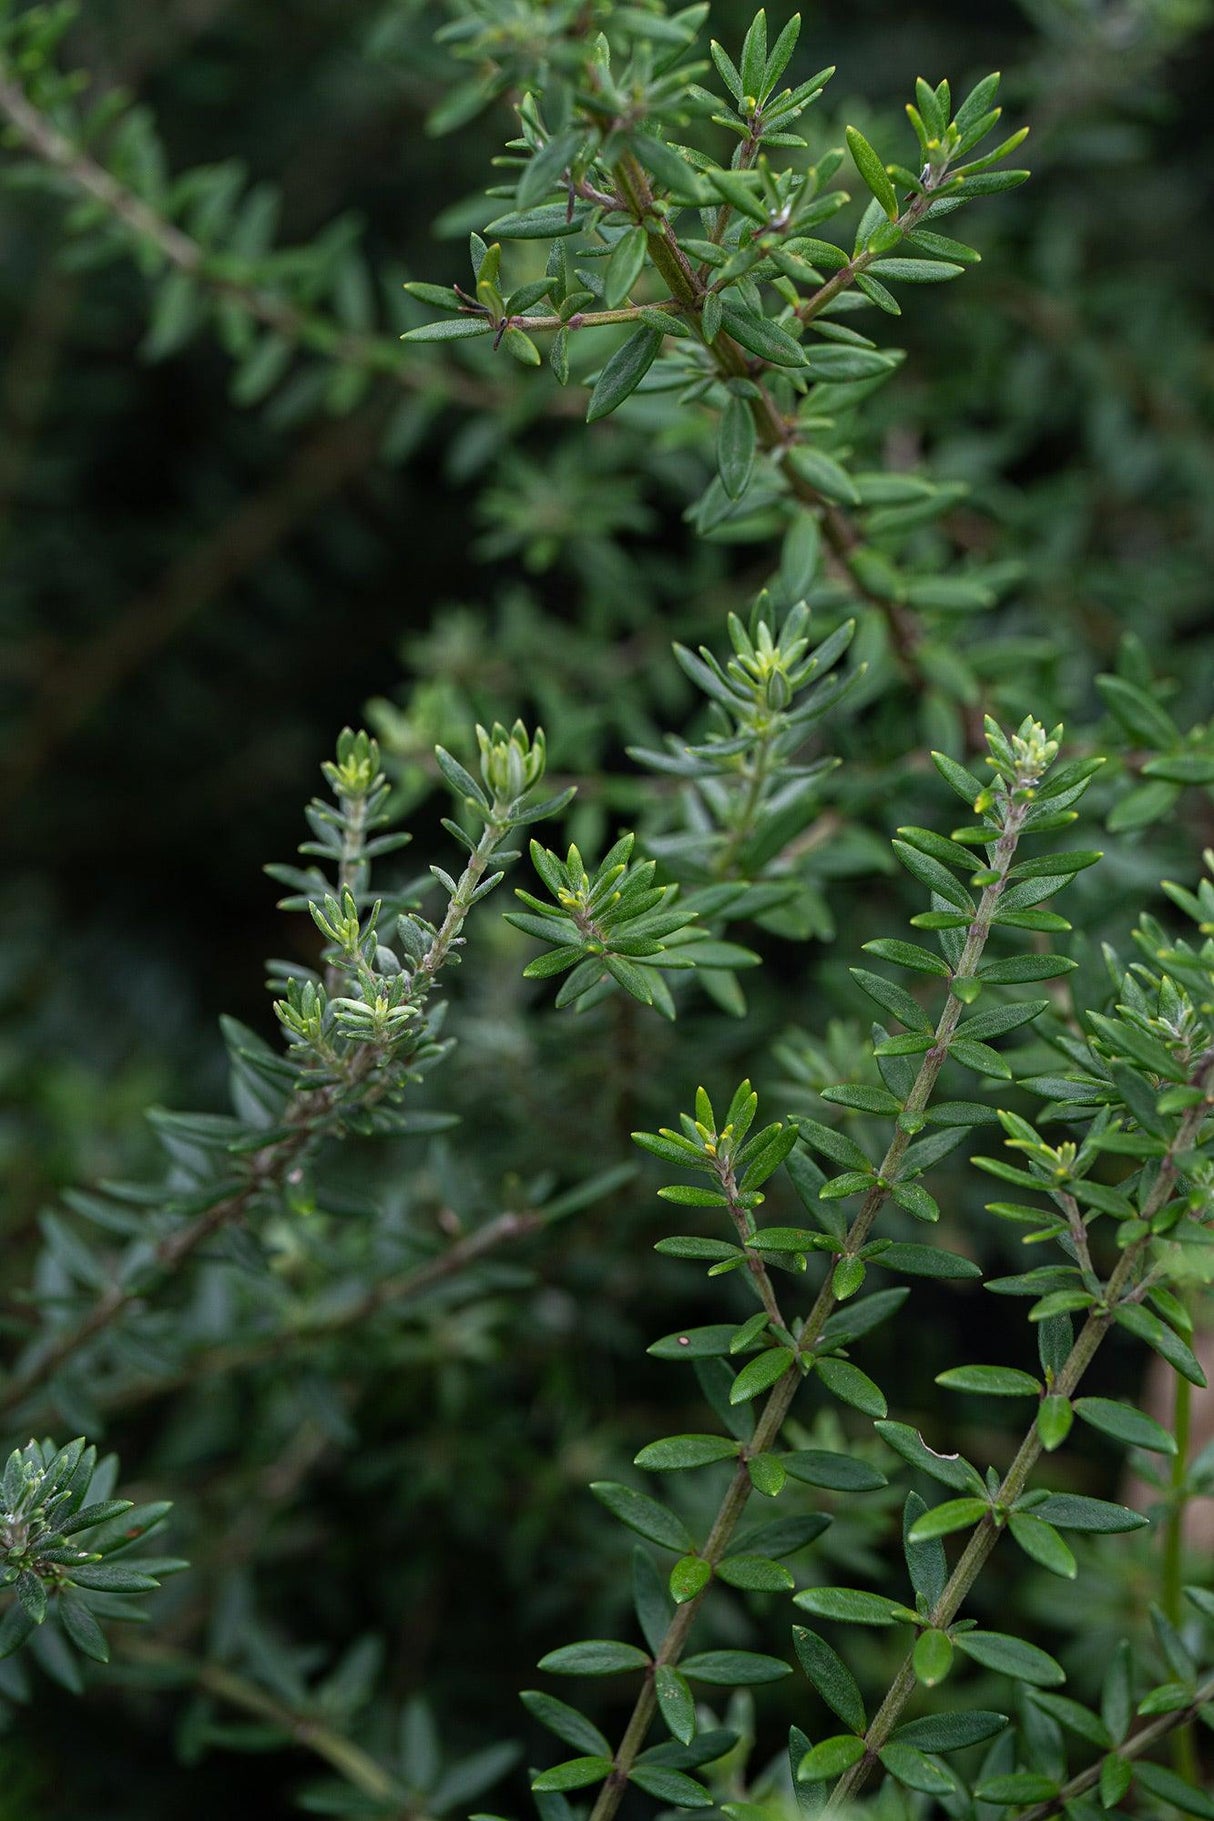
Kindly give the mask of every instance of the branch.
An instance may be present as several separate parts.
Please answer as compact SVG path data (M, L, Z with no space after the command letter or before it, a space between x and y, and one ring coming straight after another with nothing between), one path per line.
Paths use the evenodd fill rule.
M648 1668L629 1722L589 1821L613 1821L656 1711L655 1671L678 1662L710 1580L702 1591L677 1609ZM802 1379L800 1371L787 1372L771 1391L751 1440L741 1451L737 1468L700 1555L714 1570L723 1557L752 1490L747 1462L775 1445ZM990 865L998 878L984 889L954 975L973 974L987 942L1030 804L1012 802ZM912 1138L900 1127L889 1145L875 1182L850 1226L840 1259L858 1254L890 1192ZM925 1110L947 1056L950 1039L965 1008L951 993L903 1110L913 1114ZM837 1300L832 1289L833 1270L827 1275L797 1340L798 1359L812 1354Z
M364 1325L388 1306L413 1299L439 1283L466 1270L502 1246L517 1242L543 1229L548 1224L542 1211L504 1212L433 1257L412 1268L382 1279L349 1303L283 1326L277 1331L241 1345L216 1347L198 1354L176 1373L121 1388L115 1396L99 1395L102 1409L123 1408L177 1392L203 1378L254 1368L289 1353L294 1347Z
M1153 1747L1177 1728L1190 1724L1199 1714L1202 1707L1214 1699L1214 1675L1197 1688L1192 1699L1186 1706L1158 1717L1132 1735L1116 1749L1116 1756L1130 1762L1145 1756ZM1099 1784L1102 1764L1098 1763L1073 1778L1054 1796L1023 1810L1017 1821L1047 1821L1074 1800Z
M374 1105L391 1084L389 1076L373 1079L385 1059L378 1043L366 1042L351 1055L339 1079L320 1086L300 1086L281 1123L288 1131L252 1155L248 1181L161 1240L138 1282L111 1285L76 1324L60 1334L22 1370L14 1373L0 1390L0 1414L12 1410L85 1346L111 1327L151 1287L174 1275L214 1234L244 1218L264 1193L281 1189L290 1168L309 1145L340 1125L343 1108L351 1093L358 1092L362 1107ZM505 835L507 824L491 819L463 870L442 922L414 973L413 1003L421 1008L439 971L461 939L460 932L493 852Z
M404 1818L418 1813L409 1805L408 1794L398 1780L371 1755L321 1719L292 1708L236 1672L219 1663L198 1661L182 1653L140 1641L126 1645L124 1652L140 1664L168 1670L222 1700L277 1726L292 1743L321 1757L358 1790L378 1803L398 1802L397 1816Z
M350 332L331 318L299 308L272 291L218 269L209 250L170 221L78 147L36 107L0 61L0 114L27 150L59 172L70 185L95 201L136 241L154 247L169 265L240 306L246 313L287 340L312 349L338 362L386 375L405 390L434 391L433 369L415 370L403 359L398 343L386 337ZM473 408L485 408L497 402L496 394L450 365L443 372L442 386L448 397Z
M992 1510L981 1518L925 1625L933 1629L945 1629L957 1615L999 1539L1003 1526L997 1523L992 1511L1010 1509L1021 1497L1043 1448L1035 1423L1026 1436L992 1500ZM1052 1385L1053 1394L1070 1399L1115 1319L1117 1304L1126 1299L1139 1265L1154 1237L1149 1234L1125 1250L1105 1287L1100 1306L1090 1313ZM825 1813L837 1811L867 1780L917 1683L912 1656L908 1655L865 1735L865 1755L838 1779ZM1210 1097L1214 1082L1214 1052L1201 1057L1192 1077L1192 1085L1201 1087L1207 1097L1186 1112L1161 1163L1140 1216L1147 1224L1170 1197L1179 1172L1178 1159L1190 1150L1210 1110Z
M915 656L920 634L913 614L896 601L878 595L854 574L847 560L864 540L844 508L830 501L793 470L784 467L790 491L819 515L827 544L843 566L850 588L884 616L901 669L919 688L924 685ZM746 377L758 387L760 397L752 402L759 441L767 451L778 456L799 441L797 426L785 416L762 380L763 362L753 359L722 330L707 348L723 378ZM650 236L649 249L655 265L688 317L700 328L707 289L703 277L692 269L666 216L658 217L659 232ZM653 226L653 192L645 173L633 154L626 153L617 170L623 195L637 223ZM796 312L804 323L812 319L877 256L865 252L857 255ZM926 190L912 199L898 221L904 232L915 226L929 205L932 196Z

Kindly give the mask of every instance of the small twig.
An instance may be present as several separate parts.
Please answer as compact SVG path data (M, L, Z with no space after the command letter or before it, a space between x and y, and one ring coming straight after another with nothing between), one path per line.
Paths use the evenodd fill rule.
M1204 1705L1214 1700L1214 1677L1210 1677L1195 1691L1192 1701L1176 1711L1158 1716L1133 1734L1117 1748L1116 1756L1131 1762L1144 1756L1177 1728L1190 1725ZM1068 1804L1097 1786L1101 1776L1101 1763L1097 1762L1065 1784L1056 1795L1022 1810L1016 1821L1045 1821L1061 1812Z
M678 1662L707 1589L678 1607L653 1658L612 1765L592 1811L590 1821L613 1821L627 1787L629 1776L656 1713L655 1671ZM722 1559L751 1494L749 1462L775 1445L802 1380L800 1371L790 1371L772 1388L752 1436L741 1452L739 1462L700 1555L712 1568ZM1012 802L990 864L997 880L984 888L954 974L972 975L984 950L1030 806L1027 802ZM849 1228L841 1257L857 1256L892 1189L911 1138L899 1127L886 1153L874 1184ZM948 1044L965 1007L951 994L939 1020L931 1047L925 1053L904 1110L916 1114L926 1108L948 1054ZM832 1286L833 1273L828 1273L796 1342L799 1357L812 1354L836 1302Z
M402 355L399 343L386 337L350 332L328 317L298 308L274 292L214 268L208 249L159 213L69 139L30 100L0 62L0 113L29 151L62 174L69 184L97 202L139 242L155 247L168 264L237 304L257 321L292 342L316 350L337 362L385 374L407 390L426 392L437 389L434 368L416 369ZM467 374L448 365L437 385L448 397L476 409L497 403L496 395Z
M983 1569L1003 1530L992 1513L1010 1510L1024 1493L1043 1446L1035 1423L1027 1433L992 1500L991 1508L975 1528L926 1624L942 1630L953 1621ZM1053 1394L1070 1400L1114 1321L1116 1308L1129 1298L1140 1263L1154 1236L1149 1233L1124 1251L1105 1287L1100 1306L1092 1310L1052 1385ZM838 1779L825 1813L835 1813L867 1780L917 1683L912 1656L908 1654L865 1735L865 1755ZM1140 1216L1147 1225L1170 1198L1179 1173L1179 1159L1189 1151L1211 1108L1207 1097L1186 1112L1161 1162ZM1200 1058L1190 1080L1209 1096L1214 1086L1214 1052Z
M378 1802L398 1802L401 1821L420 1812L409 1807L407 1793L397 1779L368 1753L319 1717L294 1709L223 1664L202 1661L143 1640L129 1640L124 1646L124 1654L142 1665L169 1670L208 1693L279 1728L290 1742L320 1757L362 1793Z
M283 1325L276 1331L246 1343L212 1348L196 1355L176 1373L121 1387L112 1397L102 1389L98 1394L101 1407L108 1411L170 1395L202 1379L254 1368L278 1359L299 1346L362 1326L388 1307L414 1299L437 1284L468 1269L495 1250L541 1231L546 1222L542 1211L506 1211L417 1266L384 1278L349 1303Z

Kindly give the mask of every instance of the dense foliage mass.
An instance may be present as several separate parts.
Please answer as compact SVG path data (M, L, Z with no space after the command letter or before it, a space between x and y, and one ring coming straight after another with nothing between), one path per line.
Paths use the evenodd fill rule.
M1207 1382L1214 1179L1214 727L1209 720L1212 454L1198 219L1205 0L1026 0L1022 9L826 7L820 16L547 0L269 7L0 4L0 302L12 325L0 407L9 824L0 1164L8 1191L0 1558L0 1816L319 1814L561 1821L717 1809L730 1821L1214 1817L1214 1588L1199 1524L1214 1488ZM329 725L344 722L296 864L270 864L285 922L256 885ZM276 948L267 1003L250 979L262 930Z

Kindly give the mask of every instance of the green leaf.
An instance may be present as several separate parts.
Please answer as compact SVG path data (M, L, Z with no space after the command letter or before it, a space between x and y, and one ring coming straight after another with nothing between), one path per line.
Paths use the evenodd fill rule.
M1124 1532L1148 1526L1150 1520L1144 1515L1121 1504L1069 1493L1051 1494L1033 1508L1034 1515L1057 1527L1104 1534Z
M863 951L911 969L948 978L950 969L940 956L919 946L896 940L883 939L862 944Z
M762 96L767 60L767 23L765 10L761 7L755 14L745 36L739 70L744 95L750 95L757 99Z
M798 1780L806 1782L824 1782L833 1781L865 1755L865 1741L851 1733L827 1738L805 1755L797 1771Z
M787 1158L797 1143L799 1132L797 1125L790 1123L786 1125L767 1129L772 1135L756 1149L752 1150L757 1141L753 1139L741 1154L741 1159L747 1162L740 1186L742 1192L747 1194L761 1186Z
M610 1757L611 1749L609 1742L596 1726L575 1708L544 1692L529 1690L520 1695L521 1701L534 1718L567 1743L585 1753Z
M713 1798L703 1787L687 1774L676 1769L650 1764L636 1764L629 1774L629 1781L660 1801L682 1808L708 1808L713 1806Z
M1012 1536L1028 1556L1050 1571L1064 1578L1075 1579L1077 1566L1072 1552L1052 1525L1027 1511L1012 1511L1008 1521Z
M627 230L617 242L608 261L604 282L604 301L608 309L616 309L625 303L644 267L648 241L648 236L644 227L638 226Z
M1214 1797L1195 1788L1179 1775L1163 1766L1143 1759L1135 1761L1135 1771L1138 1783L1145 1789L1188 1814L1199 1817L1201 1821L1214 1821Z
M555 1649L540 1660L539 1668L547 1673L586 1676L597 1676L644 1668L650 1660L638 1647L621 1642L595 1639L582 1641Z
M1075 1413L1088 1425L1129 1445L1171 1456L1177 1453L1177 1444L1172 1434L1152 1417L1132 1406L1108 1399L1090 1397L1077 1399L1073 1406Z
M683 1604L697 1597L712 1579L712 1569L709 1563L697 1556L691 1555L683 1558L673 1566L669 1578L669 1591L676 1604Z
M921 1221L933 1223L940 1219L940 1208L934 1198L917 1182L907 1181L893 1184L890 1192L895 1203ZM954 1259L952 1266L929 1272L921 1270L920 1274L954 1276L974 1274L956 1268L962 1261ZM917 1256L926 1250L937 1250L914 1245L888 1248L896 1254ZM937 1257L946 1261L954 1255L938 1252ZM911 1268L904 1264L900 1268L906 1270ZM883 1251L881 1258L887 1257Z
M820 450L800 443L788 452L787 461L792 470L817 493L827 500L852 505L860 505L859 492L852 478L837 461Z
M18 1575L15 1586L17 1599L23 1611L34 1626L42 1625L47 1615L48 1598L46 1589L39 1577L29 1569L25 1569Z
M953 1645L946 1631L928 1628L921 1633L915 1644L912 1661L917 1680L927 1687L935 1687L948 1676L953 1660Z
M768 1592L790 1592L796 1584L792 1573L780 1563L767 1557L744 1554L726 1557L717 1567L717 1577L728 1584L744 1590Z
M1184 785L1208 785L1214 782L1214 752L1187 750L1150 760L1143 767L1144 776Z
M727 1549L727 1555L757 1553L774 1558L782 1558L798 1552L814 1541L829 1527L831 1520L824 1512L806 1514L762 1521L737 1533Z
M739 1443L729 1438L710 1434L686 1434L660 1440L646 1446L634 1457L634 1465L652 1471L666 1471L686 1469L726 1459L735 1458L739 1449Z
M695 173L683 157L663 139L646 132L637 132L632 136L631 145L641 163L676 200L705 205L712 201L712 193L706 182Z
M83 1565L69 1570L72 1584L89 1590L119 1593L131 1593L155 1590L160 1584L150 1573L109 1563Z
M1124 1303L1117 1306L1113 1314L1117 1323L1147 1343L1179 1373L1197 1387L1204 1388L1207 1381L1203 1370L1194 1353L1171 1327L1150 1311L1137 1304Z
M869 268L870 274L883 282L926 284L945 282L961 276L965 269L962 264L927 258L878 258ZM990 596L978 600L978 605L990 605Z
M748 351L777 366L799 368L807 364L805 350L786 330L765 316L726 302L722 309L722 326L732 338Z
M768 212L757 191L747 180L744 173L725 169L717 169L708 173L709 180L717 192L728 205L753 220L766 225L768 220Z
M473 338L492 333L493 323L486 317L473 318L461 316L426 324L404 333L400 339L405 342L424 343Z
M676 1205L699 1207L728 1207L728 1198L718 1190L679 1184L667 1186L658 1190L659 1197Z
M496 219L485 228L485 234L513 240L532 239L544 240L574 235L580 231L590 211L586 204L575 204L571 214L563 201L508 213Z
M821 555L821 534L816 520L810 511L800 510L792 521L783 541L780 564L780 581L785 595L790 602L799 601L811 586L818 571Z
M917 1522L926 1514L927 1506L923 1498L913 1489L907 1493L903 1508L902 1527L903 1550L916 1601L928 1611L934 1610L942 1595L948 1580L947 1556L939 1537L923 1541L913 1540L912 1533Z
M757 439L753 415L748 402L743 398L731 394L719 423L717 445L717 466L723 487L731 499L738 500L744 495L749 485L753 470Z
M870 1171L872 1167L864 1153L845 1135L810 1119L798 1120L799 1135L814 1149L846 1169L853 1171Z
M884 1475L866 1462L845 1454L807 1449L787 1453L781 1456L787 1475L808 1484L839 1491L860 1491L880 1489L888 1483Z
M902 1111L902 1102L886 1089L861 1084L845 1085L823 1089L821 1098L830 1104L840 1105L856 1110L890 1116Z
M985 1630L956 1633L953 1642L957 1648L983 1666L1034 1686L1051 1687L1066 1681L1065 1673L1057 1662L1043 1650L1019 1638Z
M685 1745L690 1743L696 1733L696 1722L694 1698L688 1683L680 1671L668 1665L658 1665L654 1677L655 1692L662 1717L675 1738Z
M900 861L911 874L945 902L964 912L972 913L975 907L970 894L947 868L938 861L904 841L896 839L890 844Z
M879 1421L874 1426L889 1446L911 1465L918 1468L939 1481L961 1491L980 1493L984 1490L982 1478L974 1466L958 1454L942 1454L930 1449L919 1433L909 1425L893 1421Z
M722 1686L750 1686L776 1681L791 1673L791 1666L781 1659L747 1651L725 1649L703 1652L684 1659L681 1666L683 1672L689 1679Z
M906 1026L908 1030L929 1035L934 1033L934 1025L930 1016L903 988L863 969L853 967L848 970L851 976L867 995ZM801 1125L804 1132L806 1122L802 1120Z
M1180 731L1170 717L1154 698L1144 690L1121 677L1107 675L1096 678L1096 688L1111 713L1134 742L1156 750L1169 750L1181 744Z
M1043 1446L1048 1452L1052 1452L1065 1440L1071 1429L1073 1413L1069 1400L1061 1396L1050 1395L1043 1399L1037 1414L1036 1423L1037 1432ZM1042 1334L1046 1331L1043 1323Z
M661 1359L689 1359L727 1356L731 1351L731 1344L735 1329L732 1323L708 1325L674 1332L653 1343L647 1350L651 1356Z
M1007 1804L1041 1801L1047 1801L1057 1794L1059 1785L1053 1777L1034 1771L1017 1771L983 1780L975 1790L975 1795L984 1802Z
M979 964L978 975L985 985L998 984L1016 984L1059 977L1073 970L1079 964L1070 958L1054 955L1041 955L1027 954Z
M937 1247L910 1243L895 1243L885 1248L870 1261L874 1266L911 1275L957 1280L981 1277L981 1268L973 1261Z
M109 1662L109 1648L103 1632L91 1612L83 1603L64 1594L57 1601L57 1615L65 1633L80 1652L92 1660L102 1663Z
M965 1497L946 1502L929 1510L913 1524L908 1534L908 1540L913 1543L925 1542L977 1524L986 1516L990 1508L988 1500L973 1497Z
M681 1520L665 1506L647 1495L614 1482L595 1482L590 1485L591 1492L624 1524L649 1540L684 1555L693 1548L693 1539Z
M832 1275L831 1283L832 1293L837 1301L841 1302L847 1300L861 1288L866 1275L866 1267L864 1261L858 1258L844 1258L839 1260Z
M794 1355L785 1347L779 1346L757 1355L742 1367L732 1385L729 1396L731 1404L740 1404L768 1390L794 1366Z
M673 1235L656 1243L654 1250L663 1255L687 1259L703 1259L713 1261L732 1259L740 1261L745 1257L740 1248L727 1242L714 1240L696 1235Z
M896 193L885 168L871 144L856 128L849 125L846 129L847 143L858 171L887 217L892 221L896 220L899 212Z
M542 1773L531 1782L531 1789L536 1792L560 1791L583 1787L603 1781L611 1772L613 1762L609 1756L594 1755L575 1758L558 1765Z
M782 1491L786 1481L786 1473L781 1457L769 1452L761 1452L747 1460L747 1471L755 1490L764 1496L774 1498Z
M1014 1368L972 1365L954 1368L937 1375L935 1382L945 1388L993 1396L1041 1396L1043 1386L1029 1374Z
M593 389L587 412L587 423L597 421L613 412L638 386L659 353L663 338L661 332L648 326L643 326L634 331L603 367Z
M879 1760L889 1773L908 1788L931 1795L951 1794L956 1789L956 1780L946 1767L939 1765L917 1748L891 1739L878 1753Z
M913 1621L914 1616L904 1606L881 1595L860 1590L841 1588L809 1588L794 1596L794 1604L816 1616L846 1623L880 1626Z
M863 1701L855 1678L838 1654L815 1633L807 1628L793 1626L793 1638L797 1656L808 1678L823 1700L853 1732L861 1733L866 1729L867 1719Z
M829 1391L842 1401L873 1417L884 1418L887 1414L886 1399L878 1386L859 1368L847 1361L828 1356L815 1359L815 1370Z
M970 1710L949 1712L922 1717L899 1726L891 1736L891 1740L911 1745L923 1751L945 1753L963 1749L991 1738L1003 1731L1008 1726L1008 1716L991 1710Z

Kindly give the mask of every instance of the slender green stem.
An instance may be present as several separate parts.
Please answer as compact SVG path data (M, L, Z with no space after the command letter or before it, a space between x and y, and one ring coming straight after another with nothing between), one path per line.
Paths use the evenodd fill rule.
M898 661L909 676L919 677L915 656L919 633L913 615L900 603L877 594L852 572L847 560L863 541L842 507L825 499L810 483L786 465L785 476L793 494L819 515L826 541L847 572L851 587L886 619ZM722 330L708 348L722 378L748 377L757 387L759 395L751 400L759 441L766 450L778 456L799 441L798 425L786 416L763 381L763 362L750 360L743 349ZM662 220L660 233L650 239L652 260L689 320L700 329L706 288L704 277L692 270L668 221ZM623 199L637 222L644 222L652 210L653 196L645 172L632 155L627 153L616 169ZM858 256L808 299L797 313L807 322L845 289L875 256L865 253ZM915 225L931 202L930 194L915 196L899 220L905 232Z
M494 804L491 816L466 864L455 891L450 897L445 915L427 951L418 964L414 977L417 998L423 998L454 946L461 941L460 933L472 904L475 893L483 878L495 850L500 847L509 827L508 815L501 805Z
M803 323L807 323L822 312L835 298L852 285L855 281L880 255L865 248L856 254L815 292L796 308L796 314ZM897 219L896 225L904 235L912 231L922 219L933 201L933 190L926 188L922 192L916 193ZM947 166L934 177L934 187L939 187L946 174Z
M1163 1739L1180 1728L1190 1728L1202 1707L1214 1700L1214 1677L1210 1677L1196 1689L1192 1700L1183 1708L1156 1718L1140 1729L1118 1747L1117 1755L1131 1762L1146 1755ZM1101 1775L1101 1764L1098 1762L1070 1780L1054 1796L1021 1811L1017 1821L1048 1821L1072 1802L1097 1786Z
M715 878L731 878L742 847L754 831L764 788L772 769L772 760L776 743L776 727L770 723L759 735L743 771L744 789L726 843L711 867Z
M340 797L342 817L342 840L335 895L340 903L348 893L357 900L367 884L367 865L364 855L366 832L367 798L365 794ZM335 957L326 966L324 978L325 993L330 997L335 996L340 987L342 969Z
M1009 1511L1023 1494L1043 1447L1034 1423L1025 1436L992 1501L992 1509L975 1528L926 1624L934 1629L944 1629L955 1619L998 1541L1003 1526L992 1513ZM1152 1240L1149 1235L1124 1251L1107 1283L1100 1306L1090 1313L1051 1388L1054 1395L1070 1399L1113 1323L1116 1306L1133 1295L1139 1266ZM866 1782L917 1684L912 1657L908 1654L865 1735L865 1756L841 1776L832 1794L825 1813L835 1812ZM1206 1097L1185 1115L1160 1165L1152 1188L1140 1212L1147 1225L1169 1199L1179 1172L1179 1160L1190 1150L1210 1110L1211 1085L1214 1081L1214 1053L1201 1057L1191 1083L1203 1089Z
M360 1295L344 1303L286 1321L278 1329L247 1342L214 1347L190 1357L176 1373L125 1384L111 1394L103 1387L97 1394L98 1405L107 1412L177 1393L185 1386L232 1372L250 1370L279 1358L300 1346L363 1326L383 1310L410 1301L437 1284L470 1269L488 1254L540 1231L547 1224L542 1211L506 1211L413 1268L382 1279Z
M539 316L517 315L507 317L507 326L531 333L556 332L563 328L573 331L638 321L651 311L673 314L682 308L676 299L671 298L649 304L627 305L611 309L577 312L565 319L554 315Z
M786 1327L766 1265L760 1254L750 1249L749 1243L754 1233L753 1217L740 1201L737 1180L732 1160L723 1163L718 1159L717 1173L739 1241L746 1252L746 1260L756 1291L771 1322L780 1329Z
M15 1408L150 1292L175 1275L216 1232L243 1219L265 1193L279 1191L302 1152L337 1125L351 1093L357 1091L363 1105L373 1104L390 1084L380 1070L384 1057L377 1043L362 1044L347 1060L340 1081L297 1088L282 1122L288 1131L254 1153L249 1162L247 1180L162 1239L137 1280L111 1284L76 1322L58 1333L24 1368L10 1375L0 1390L0 1413ZM498 805L462 873L443 920L414 973L413 998L421 1005L459 937L477 888L508 826L504 811Z
M633 1712L591 1814L591 1821L613 1821L634 1765L656 1711L654 1672L659 1667L677 1664L705 1592L677 1608L645 1678ZM792 1370L773 1387L728 1488L700 1555L714 1569L723 1556L751 1493L748 1462L772 1447L778 1438L801 1381L801 1372ZM970 975L975 971L991 931L1030 805L1015 791L1008 802L1003 828L993 846L989 868L997 877L984 888L953 977ZM854 1256L865 1243L878 1214L891 1192L912 1136L900 1125L888 1148L874 1184L847 1232L843 1256ZM948 1053L949 1043L964 1007L951 992L904 1108L912 1123L927 1106ZM836 1301L829 1273L797 1338L797 1354L802 1361L812 1354Z

